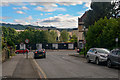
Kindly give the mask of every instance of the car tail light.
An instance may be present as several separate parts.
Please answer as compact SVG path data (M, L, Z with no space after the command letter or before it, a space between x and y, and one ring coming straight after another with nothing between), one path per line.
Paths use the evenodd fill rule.
M45 51L42 52L45 53Z
M35 53L37 53L36 51Z

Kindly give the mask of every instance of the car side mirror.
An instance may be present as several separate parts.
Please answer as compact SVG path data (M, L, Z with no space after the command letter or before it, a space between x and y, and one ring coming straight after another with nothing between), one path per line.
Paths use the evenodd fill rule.
M95 54L97 54L97 51L95 51Z

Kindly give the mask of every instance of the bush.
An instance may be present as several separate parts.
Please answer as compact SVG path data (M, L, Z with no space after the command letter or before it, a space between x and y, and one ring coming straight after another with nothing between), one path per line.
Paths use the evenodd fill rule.
M118 36L119 39L120 40L120 26L119 21L120 19L118 19L118 20L113 18L109 19L106 18L106 16L103 20L102 17L99 21L95 22L95 24L89 27L89 31L88 29L86 40L87 42L86 46L87 44L88 49L94 47L99 47L111 49L115 47L116 47L115 37L116 39ZM120 44L120 42L119 40L119 44ZM118 46L120 47L120 45Z

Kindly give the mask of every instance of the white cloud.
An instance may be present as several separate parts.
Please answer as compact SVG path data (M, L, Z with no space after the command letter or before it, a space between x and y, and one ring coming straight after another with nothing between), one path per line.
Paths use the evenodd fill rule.
M28 8L24 6L20 8L19 7L15 7L12 9L18 10L16 9L25 10L29 10L29 8Z
M30 9L24 6L22 8L23 10L27 10Z
M54 3L52 2L46 2L42 1L44 2L37 2L31 3L29 4L34 6L38 6L51 7L58 7L58 5L56 5L55 1Z
M33 20L32 16L30 16L25 19L27 20Z
M19 24L28 25L31 23L25 21L21 19L15 19L14 22Z
M11 1L3 2L3 0L0 4L0 6L8 6L12 5L19 6L24 6L28 4L21 2L15 2L13 1L9 2Z
M64 8L59 8L47 7L41 7L39 6L34 9L37 10L45 12L51 12L59 10L60 11L66 11L66 9Z
M7 19L11 19L11 17L6 17L8 16L2 17L4 16L0 17L0 19L6 20Z
M84 2L80 1L78 2L59 2L58 4L67 6L71 5L75 6L76 5L80 5Z
M52 15L52 13L47 13L44 15Z
M42 12L40 15L43 16Z
M21 14L26 14L24 12L20 11L16 11L16 13Z
M39 24L42 26L50 26L52 24L54 26L61 28L73 28L77 27L77 23L78 25L77 21L78 17L76 16L72 16L68 14L64 15L60 14L60 15L52 17L51 17L44 19L40 20L42 19L38 19Z
M59 28L74 28L78 26L78 22L76 21L78 21L78 17L76 16L72 16L68 14L64 15L62 14L60 14L56 16L43 19L38 19L33 21L29 21L32 20L32 16L29 16L25 18L21 19L14 19L14 23L11 24L16 24L29 25L37 25L37 23L36 23L37 21L40 25L41 26L51 26L51 25L56 27ZM28 19L30 20L27 20Z
M86 12L80 11L82 12L77 12L78 15L79 13L79 17L80 17Z
M92 9L90 8L91 2L86 2L86 4L84 6L89 8L86 10Z

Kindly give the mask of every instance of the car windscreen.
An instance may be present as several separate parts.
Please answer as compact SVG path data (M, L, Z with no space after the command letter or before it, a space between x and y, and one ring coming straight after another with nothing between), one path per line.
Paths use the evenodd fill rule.
M101 53L105 53L106 54L110 53L110 51L106 49L97 49L97 52Z
M39 54L43 54L43 52L39 51L36 52Z

